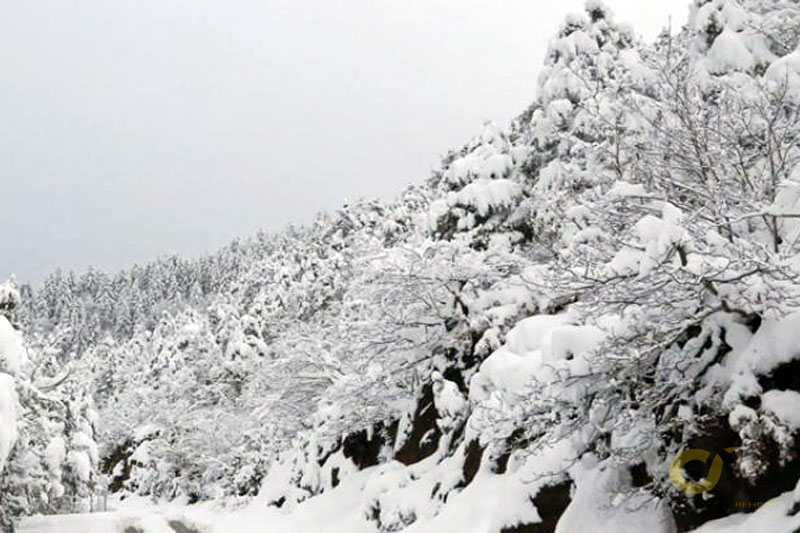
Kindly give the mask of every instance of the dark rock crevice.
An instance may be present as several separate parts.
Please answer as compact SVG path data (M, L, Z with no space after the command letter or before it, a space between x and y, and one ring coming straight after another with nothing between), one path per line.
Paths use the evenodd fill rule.
M416 463L432 455L438 447L439 441L442 435L437 423L439 415L434 403L433 390L431 384L427 384L423 387L411 424L411 430L400 448L395 454L394 458L404 464L409 465Z
M554 533L558 522L571 501L573 482L568 479L560 483L541 488L531 502L535 507L540 518L540 521L503 528L500 533Z

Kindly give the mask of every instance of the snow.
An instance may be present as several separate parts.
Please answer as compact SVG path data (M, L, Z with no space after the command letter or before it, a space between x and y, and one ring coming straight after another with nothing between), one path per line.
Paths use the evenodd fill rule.
M785 94L788 102L796 105L800 104L800 50L796 50L791 53L773 62L768 69L765 75L769 87L778 94Z
M793 504L792 492L788 492L767 502L742 502L752 504L759 507L751 514L739 513L723 518L711 521L692 531L695 533L740 533L744 531L761 532L792 532L800 528L800 514L790 515L789 511Z
M482 364L480 372L472 377L470 384L470 400L474 402L484 400L495 390L519 391L530 385L540 365L540 360L533 357L526 358L502 348L495 352Z
M592 353L606 339L606 333L599 328L589 325L564 325L552 331L549 361L572 360L571 369L574 373L581 373L589 370L582 364L585 360L583 356Z
M467 401L458 389L457 385L452 381L444 379L438 372L434 372L433 382L434 386L434 402L438 412L444 417L453 418L459 417L465 414L467 410Z
M757 419L758 415L755 410L744 405L737 405L730 413L728 419L731 428L738 432L741 429L747 424Z
M16 374L22 370L28 359L26 350L24 346L22 336L13 327L4 316L0 316L0 371L5 371L12 374Z
M144 533L176 533L176 531L196 531L200 533L223 533L225 529L213 527L211 517L205 516L202 522L188 516L195 514L195 510L185 506L172 504L158 507L151 504L136 501L129 503L123 503L117 511L86 514L68 514L44 516L35 516L23 519L18 532L23 533L122 533L130 531L140 531Z
M762 410L773 415L781 422L789 426L789 429L794 430L800 428L800 393L789 390L784 391L780 390L772 390L762 394Z
M17 411L18 401L13 378L9 375L4 373L0 373L0 474L2 472L11 449L17 437Z
M630 480L626 467L608 462L597 464L593 457L588 456L570 470L570 474L575 480L577 488L570 504L557 524L556 533L588 532L597 533L674 533L676 529L668 504L645 492L632 492Z
M561 473L574 456L574 442L563 440L555 445L544 447L539 453L517 461L511 458L506 475L493 474L484 461L473 481L461 491L449 495L445 506L436 515L417 522L405 530L409 533L437 533L443 531L456 531L468 533L488 533L526 523L539 522L539 515L531 500L540 488L565 480Z
M610 190L605 194L609 198L645 197L649 196L643 184L635 184L623 181L620 180L614 183Z
M469 153L457 158L450 163L443 176L443 181L452 188L460 187L477 178L484 179L499 179L507 177L513 166L514 161L512 157L507 151L509 147L507 141L499 128L490 122L485 125L482 134L472 141Z
M570 324L570 318L565 314L557 315L537 315L521 320L507 335L506 344L488 357L472 380L470 388L472 401L479 401L488 389L498 389L513 392L521 392L531 385L535 378L541 381L555 369L562 369L571 374L579 374L588 370L586 356L598 347L605 337L605 333L595 326Z
M800 311L782 318L764 320L746 348L739 352L734 352L729 355L726 367L734 374L744 372L749 372L758 375L766 375L781 364L789 362L800 355Z
M448 202L443 199L431 203L427 215L428 229L435 232L438 223L442 216L448 213L449 209Z
M133 438L135 442L140 442L153 437L160 431L163 429L160 425L152 423L148 423L137 426L133 431Z
M511 351L520 354L524 354L548 346L554 329L568 322L567 316L563 314L558 315L538 315L526 318L518 322L512 330L508 333L507 338L506 348Z
M613 17L610 11L606 5L602 0L587 0L584 4L584 8L587 12L598 11L602 11L607 19Z
M683 215L679 208L667 202L663 202L661 217L647 215L641 218L634 226L634 231L643 250L637 248L623 247L618 250L612 260L605 265L608 275L629 275L637 273L641 275L647 274L662 261L675 245L681 242L685 235L685 230L682 225ZM637 197L643 190L635 186L629 186L618 181L612 191L617 190L617 194L635 193Z
M551 43L551 49L559 53L564 60L568 61L582 55L593 55L598 53L599 49L596 41L589 36L585 31L576 31L563 38L558 39ZM584 16L579 19L575 18L583 23L589 22Z
M457 460L464 452L464 442L455 454L446 457L436 454L410 467L394 461L360 471L350 471L336 488L295 504L290 497L280 509L266 505L292 486L290 460L282 461L269 473L258 498L247 508L223 514L198 511L192 515L198 523L213 524L213 531L268 531L276 533L301 531L307 533L334 531L346 533L374 532L379 523L387 531L403 530L412 533L432 533L442 531L463 531L467 533L485 533L520 524L537 522L540 518L531 501L541 487L563 481L567 466L573 462L578 444L566 438L527 457L511 458L506 474L494 474L485 460L474 478L464 489L454 489L461 478L461 463ZM604 336L598 328L571 324L566 314L553 316L539 315L522 320L508 335L508 343L489 357L472 380L470 401L474 404L491 403L493 396L481 396L479 391L497 391L502 388L521 391L540 373L544 362L573 365L580 356L594 349ZM434 372L434 401L441 415L440 424L465 415L469 405L454 383ZM654 527L656 519L643 517L654 513L648 506L639 516L625 508L625 514L616 520L606 519L609 524L622 523L636 517L636 523ZM583 488L587 498L599 498L598 494L591 495L594 482L590 479ZM465 443L475 437L480 428L469 429ZM434 495L437 491L448 494L446 504ZM453 427L443 426L446 434Z
M560 444L522 462L508 475L496 475L483 466L472 482L462 490L451 493L445 506L437 513L440 504L430 495L436 476L452 476L444 485L454 485L460 477L460 466L453 461L438 463L434 458L410 467L394 462L352 473L343 479L337 488L294 505L285 505L280 508L267 505L262 495L240 509L225 509L212 502L191 506L172 504L162 506L142 505L134 498L115 512L89 515L66 515L54 517L36 517L24 520L21 531L25 533L119 531L125 527L139 527L146 533L172 532L167 524L174 520L195 527L205 533L220 533L232 531L239 533L259 533L266 530L272 533L377 533L376 524L369 519L376 503L390 530L396 530L389 522L393 517L401 521L390 523L395 525L408 521L408 527L402 530L411 533L437 533L443 531L457 531L467 533L489 533L521 523L537 522L538 514L530 499L541 487L563 480L562 476L550 473L563 471L574 455L573 443L563 440Z
M91 460L88 454L82 451L71 450L68 454L67 461L76 477L78 479L83 482L87 482L90 480L92 468L91 467Z
M521 195L521 187L516 183L506 179L490 180L486 178L481 178L465 186L461 191L449 193L447 199L450 206L471 206L482 216L486 216L493 210L512 205L515 199Z
M636 225L635 229L643 243L653 243L655 247L654 253L662 254L670 244L676 241L682 236L684 231L680 223L682 218L681 211L676 207L669 203L665 203L662 212L662 217L659 219L648 215L640 220Z
M337 488L302 502L289 510L267 507L258 501L239 511L221 514L211 509L193 514L200 523L212 523L214 532L260 533L266 531L273 533L325 533L333 531L340 533L374 533L375 529L365 519L364 498L367 482L377 471L377 466L353 474L345 478Z
M82 431L77 431L72 437L72 447L84 451L88 456L92 462L97 462L99 459L97 445L91 437Z
M88 515L37 516L24 519L18 531L22 533L114 533L118 531L115 522L116 515L112 513L97 513Z
M546 107L547 116L554 121L556 125L560 127L566 125L574 110L574 106L570 100L563 98L558 98L550 102Z
M60 478L62 466L66 458L66 446L63 438L57 436L52 439L48 445L45 452L46 463L49 471L53 477Z
M733 73L753 73L757 65L768 65L776 58L770 51L763 33L758 30L753 14L741 8L737 3L724 0L712 0L699 7L693 5L689 25L700 32L699 39L704 47L708 35L713 35L722 30L714 39L709 49L700 56L699 66L712 75L729 75Z
M361 514L366 479L376 473L374 468L358 474L335 490L304 502L291 512L254 503L237 510L224 509L214 504L187 506L172 505L159 507L147 506L121 509L115 512L76 515L38 516L23 520L19 533L111 533L123 531L124 527L140 527L144 533L174 533L168 522L178 522L206 533L260 533L265 531L279 533L377 533ZM556 533L590 532L597 533L674 533L676 530L665 504L651 496L635 492L631 500L613 497L622 490L630 490L624 470L606 465L594 465L589 461L583 461L569 471L577 480L571 503L555 529ZM451 497L443 511L437 516L417 521L402 531L409 533L439 533L443 531L456 531L466 533L489 533L521 523L535 522L538 516L528 497L539 488L525 489L520 477L495 475L482 471L465 490ZM800 516L788 514L794 502L792 491L766 502L753 502L758 508L752 513L740 513L708 522L692 533L739 533L743 531L790 532L800 527Z
M611 262L607 264L608 275L613 275L626 276L638 273L639 269L639 264L643 254L638 250L630 248L621 248L615 255Z
M739 34L729 29L725 29L721 34L717 36L707 54L708 68L710 72L717 74L728 72L733 70L742 71L748 71L754 68L756 63L754 58L748 49L742 41Z
M0 283L0 303L5 303L15 307L19 305L21 301L20 293L14 286L10 281L5 283Z
M512 158L507 154L502 154L498 153L490 156L483 162L478 173L479 177L485 179L497 179L504 178L510 170L513 164Z
M216 502L190 506L125 508L109 515L28 520L22 531L77 530L140 528L147 533L170 531L170 518L200 524L203 531L236 531L373 533L379 531L492 533L540 521L545 512L534 503L543 488L563 483L571 500L556 531L675 533L665 491L658 490L671 453L706 422L695 415L699 404L743 435L758 427L783 446L800 426L800 392L762 389L759 377L800 356L800 313L776 318L799 300L786 282L769 288L768 267L799 260L763 248L761 215L800 212L800 169L780 185L773 205L758 195L775 184L755 183L741 199L726 174L732 164L716 144L734 126L734 139L752 129L755 143L741 143L755 180L764 171L758 139L766 120L751 118L771 96L763 88L789 89L789 98L800 104L800 50L776 61L756 31L754 15L729 0L694 1L690 40L670 59L657 47L638 46L627 31L598 16L571 15L550 47L529 129L518 123L507 133L490 123L472 142L447 156L447 164L403 211L343 209L325 231L283 235L287 246L249 251L265 259L250 266L250 256L222 255L200 269L210 317L181 319L182 298L167 304L138 287L128 310L140 315L138 293L163 316L119 344L103 362L121 362L103 423L115 425L111 446L130 441L136 468L130 481L172 487L186 495L199 485L204 499L261 490L253 500L231 496L231 509ZM16 388L27 391L24 344L7 319L0 317L0 422L0 470L15 440L17 412ZM80 423L49 443L42 459L51 478L71 475L66 488L53 479L50 494L69 494L71 481L90 482L98 459L89 424ZM391 459L410 432L420 387L431 384L437 417L421 440L442 433L434 454L410 466ZM794 530L798 523L785 512L800 496L800 488L757 511L711 522L702 531ZM701 126L719 110L709 155L720 180L708 184L679 152L696 136L679 119L696 104ZM376 452L379 465L359 471L340 446L346 435L399 419L397 440ZM633 488L631 462L644 462L654 485ZM654 67L682 57L687 47L688 79ZM729 243L720 233L719 217L728 207L737 220ZM475 444L483 450L476 474L465 484L465 458L474 459ZM780 220L781 236L798 236L799 219ZM67 309L93 301L80 288ZM519 316L566 305L568 310L556 315ZM0 286L0 301L19 299L9 286ZM757 333L750 332L750 312L763 319ZM608 11L598 0L587 0L586 9ZM742 99L719 104L747 84ZM677 80L687 87L679 96L668 83ZM790 238L774 248L794 253ZM274 351L262 367L255 355ZM608 165L616 147L618 168ZM450 375L455 368L470 387ZM754 263L760 268L737 281ZM237 280L241 269L254 279ZM144 277L155 285L161 273ZM760 404L740 401L758 395ZM166 294L183 282L163 286Z
M658 81L658 73L644 64L641 57L637 51L632 49L621 51L619 57L621 62L634 80L642 87L651 86Z
M645 274L653 269L665 256L672 249L673 245L679 243L685 234L685 230L682 225L682 214L679 208L665 201L662 208L662 218L646 215L635 224L634 229L641 243L646 248L640 257L639 268L639 274ZM628 265L620 265L622 258L614 258L618 265L628 267Z
M375 508L391 532L400 524L407 524L402 530L411 533L437 533L441 531L456 531L468 533L488 533L521 524L538 522L539 515L531 500L539 488L565 480L561 474L574 457L574 445L569 441L562 442L522 461L511 462L506 475L493 474L484 464L468 487L449 495L446 506L432 514L431 485L423 470L393 462L356 472L345 478L337 488L290 507L267 507L261 497L240 510L222 511L209 504L158 512L162 516L179 515L211 532L236 531L242 533L266 531L273 533L321 533L331 531L339 533L373 533L378 530L368 518ZM656 533L671 533L669 518L664 506L649 496L640 495L633 503L614 500L613 495L629 488L623 470L591 469L584 473L574 468L569 472L577 478L577 489L573 500L557 531L596 531L610 533L647 530ZM146 533L158 533L159 516L151 516L149 526L140 518L129 518L126 523L144 525ZM444 471L453 469L442 462ZM429 462L426 468L437 465Z
M444 531L454 531L466 533L483 533L496 531L522 523L538 521L538 515L529 498L530 491L525 488L520 479L515 476L502 476L481 470L472 482L462 491L448 499L448 503L436 517L424 522L419 522L406 529L406 533L436 533Z

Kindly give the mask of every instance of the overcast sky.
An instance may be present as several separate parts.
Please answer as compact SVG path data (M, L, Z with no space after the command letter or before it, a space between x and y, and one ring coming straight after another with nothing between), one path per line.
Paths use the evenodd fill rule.
M548 41L567 12L580 10L583 0L143 0L1 0L0 39L0 280L14 272L20 280L37 281L54 268L84 270L89 264L110 270L170 253L197 255L260 229L277 230L291 222L308 222L318 210L337 208L343 199L361 196L390 198L410 183L425 180L443 152L478 133L485 118L504 125L532 101L536 77ZM639 33L652 38L673 14L673 28L685 22L687 0L608 0L617 20L633 23Z

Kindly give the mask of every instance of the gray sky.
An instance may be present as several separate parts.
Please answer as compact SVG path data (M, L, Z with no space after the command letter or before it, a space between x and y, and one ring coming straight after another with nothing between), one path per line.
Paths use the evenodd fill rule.
M584 1L491 0L0 0L0 229L0 280L14 272L20 280L38 280L55 268L84 270L88 265L114 269L169 253L194 255L216 249L233 238L311 220L316 211L338 207L346 197L393 197L409 183L423 181L448 147L457 146L479 132L484 118L506 124L533 100L536 77L548 42L567 12L580 10ZM632 22L640 34L653 37L673 13L673 28L684 24L688 0L607 0L619 21Z

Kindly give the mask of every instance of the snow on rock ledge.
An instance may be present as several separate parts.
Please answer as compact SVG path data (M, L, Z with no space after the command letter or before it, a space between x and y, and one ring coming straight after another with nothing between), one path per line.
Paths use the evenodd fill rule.
M624 468L611 462L597 463L593 456L585 458L569 471L576 482L576 488L572 501L558 522L556 533L588 532L597 533L673 533L675 528L670 509L663 501L645 492L636 492L632 490L629 472Z

